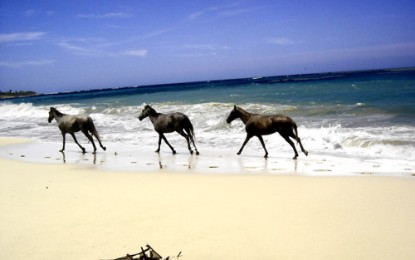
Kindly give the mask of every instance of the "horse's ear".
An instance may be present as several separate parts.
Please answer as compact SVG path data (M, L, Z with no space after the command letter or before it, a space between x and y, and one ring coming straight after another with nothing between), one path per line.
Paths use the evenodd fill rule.
M237 107L236 106L235 104L234 107L235 111Z

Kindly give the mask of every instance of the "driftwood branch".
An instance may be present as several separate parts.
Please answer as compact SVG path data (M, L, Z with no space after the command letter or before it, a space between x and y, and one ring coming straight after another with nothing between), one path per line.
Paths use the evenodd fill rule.
M142 251L135 254L128 254L125 256L113 259L107 259L110 260L169 260L170 258L171 257L164 258L153 249L150 245L146 245L146 248L140 247ZM180 257L182 252L180 251L176 258L178 258Z

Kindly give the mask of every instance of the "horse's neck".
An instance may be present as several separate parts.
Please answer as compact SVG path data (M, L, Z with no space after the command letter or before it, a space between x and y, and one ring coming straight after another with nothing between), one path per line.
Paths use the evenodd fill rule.
M161 114L156 112L152 113L149 115L150 120L154 125L154 123Z
M250 118L252 114L244 110L240 110L241 114L241 120L242 120L245 125L249 119Z
M55 111L54 113L54 117L57 122L58 122L62 119L61 118L65 116L67 114L64 114L58 111Z

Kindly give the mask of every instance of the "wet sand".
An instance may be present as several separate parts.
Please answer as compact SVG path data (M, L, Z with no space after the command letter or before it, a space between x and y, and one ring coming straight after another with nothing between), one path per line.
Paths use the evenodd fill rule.
M23 143L11 146L17 139L0 138L0 213L0 259L110 259L139 251L140 246L151 245L163 256L174 256L182 252L180 259L415 259L415 179L411 177L376 176L351 172L350 169L358 169L360 165L353 165L343 170L338 166L329 168L332 162L313 158L299 158L298 162L278 157L265 160L248 154L238 160L236 156L219 158L218 154L203 154L199 157L180 154L173 156L167 152L157 156L151 151L133 151L124 150L100 152L96 155L79 153L74 147L68 147L64 161L58 144ZM332 171L318 175L318 168ZM49 145L57 149L49 151Z
M159 154L154 152L156 147L138 146L122 144L107 144L107 151L97 150L96 154L91 153L91 144L83 144L88 152L84 154L73 141L68 141L64 153L59 152L62 143L52 143L15 139L21 144L0 148L0 157L21 161L52 164L71 164L80 165L103 171L154 172L167 171L165 172L188 173L249 174L265 174L315 176L338 176L373 175L406 176L410 177L415 176L415 170L410 166L404 166L405 162L386 163L379 160L363 160L359 158L343 158L314 153L312 150L308 157L301 153L297 160L292 159L293 153L271 153L268 158L264 160L262 148L258 150L248 149L240 156L236 155L237 148L223 149L219 150L202 148L200 156L191 155L184 146L176 148L177 154L173 155L169 149L164 145ZM0 138L4 142L10 142L8 138Z

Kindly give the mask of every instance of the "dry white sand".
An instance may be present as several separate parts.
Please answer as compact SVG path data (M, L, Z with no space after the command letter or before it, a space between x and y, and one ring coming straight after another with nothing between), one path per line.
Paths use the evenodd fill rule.
M415 179L408 177L382 177L376 176L332 177L281 176L266 174L202 174L189 171L182 173L160 172L144 173L103 170L79 164L44 164L0 158L0 259L105 259L114 258L139 251L139 247L150 243L162 256L175 256L182 250L182 259L415 259ZM10 144L15 139L1 138L0 144Z

